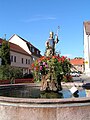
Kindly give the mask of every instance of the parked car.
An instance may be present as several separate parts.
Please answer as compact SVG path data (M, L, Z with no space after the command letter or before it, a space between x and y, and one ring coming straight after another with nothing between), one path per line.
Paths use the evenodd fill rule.
M76 71L74 71L69 74L73 77L79 77L80 75L80 73Z

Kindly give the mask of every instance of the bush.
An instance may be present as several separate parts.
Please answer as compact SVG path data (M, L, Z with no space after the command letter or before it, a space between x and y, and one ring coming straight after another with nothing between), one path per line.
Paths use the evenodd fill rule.
M63 82L73 82L72 76L70 75L66 75L65 77L64 75Z
M43 56L39 58L35 61L34 62L32 65L32 70L34 75L34 79L38 81L40 73L42 75L40 76L47 75L49 76L49 78L52 76L51 80L52 79L57 81L57 76L61 74L66 75L68 73L70 73L71 64L70 63L70 59L64 56L59 57L61 56L55 56L49 57Z
M10 80L18 78L22 78L23 77L23 73L21 68L18 68L7 65L1 65L0 68L0 79L3 80L8 80L6 79Z
M33 78L33 74L31 73L29 74L25 73L23 77L24 78Z

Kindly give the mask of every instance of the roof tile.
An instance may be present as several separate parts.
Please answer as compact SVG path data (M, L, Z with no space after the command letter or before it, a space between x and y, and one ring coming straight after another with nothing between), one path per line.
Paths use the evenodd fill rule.
M30 56L30 54L29 54L23 49L19 46L10 42L9 41L10 45L10 50L16 52ZM2 41L4 40L0 38L0 43L4 42Z
M71 59L70 62L72 65L83 65L84 63L84 59L76 58L78 59Z

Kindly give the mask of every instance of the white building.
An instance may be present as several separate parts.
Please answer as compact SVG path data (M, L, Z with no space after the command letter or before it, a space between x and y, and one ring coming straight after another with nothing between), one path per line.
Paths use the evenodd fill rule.
M18 67L23 69L23 74L28 73L29 74L31 70L31 65L33 61L32 56L29 54L19 46L12 43L10 43L10 54L11 66Z
M13 43L19 46L23 49L34 58L32 59L35 60L42 55L40 55L40 50L38 49L29 42L24 39L21 37L15 34L9 39L9 42Z
M85 66L85 72L89 77L90 75L90 21L86 21L88 22L84 22L84 52Z
M34 59L35 60L41 56L40 53L39 49L38 49L35 47L29 42L25 40L19 36L18 35L14 35L9 39L10 47L10 52L11 66L18 67L23 69L23 72L24 74L27 73L29 74L31 70L31 65L33 61L34 63ZM2 45L2 41L4 40L0 39L0 48ZM0 65L1 63L1 58L0 60Z

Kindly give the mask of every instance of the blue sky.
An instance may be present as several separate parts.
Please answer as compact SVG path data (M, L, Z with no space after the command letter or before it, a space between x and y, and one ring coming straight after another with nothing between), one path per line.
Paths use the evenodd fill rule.
M60 54L63 55L67 56L71 58L77 57L81 57L85 56L83 54L83 22L85 21L89 21L90 19L90 0L0 0L0 37L3 38L5 33L7 41L13 34L17 34L30 42L40 50L42 55L45 51L45 42L48 38L49 36L49 32L52 31L55 33L56 33L58 25L59 27L60 25L59 35L58 33L60 42L56 45L56 50L62 53Z

